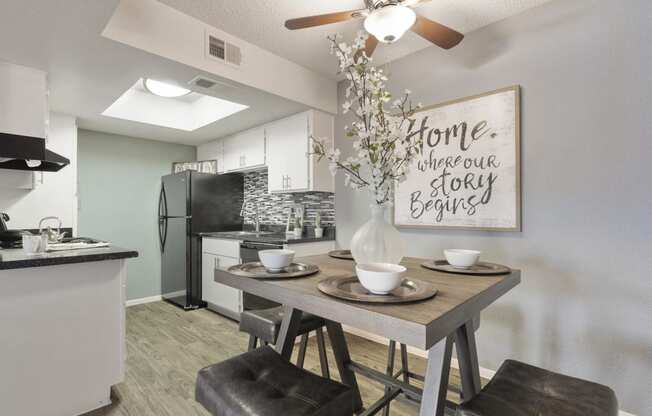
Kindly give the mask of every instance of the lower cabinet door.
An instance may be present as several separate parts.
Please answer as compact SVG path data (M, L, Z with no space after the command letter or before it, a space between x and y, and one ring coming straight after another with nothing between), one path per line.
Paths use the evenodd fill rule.
M229 317L239 320L239 316L243 309L242 295L241 291L214 281L214 271L216 268L225 269L229 267L240 263L240 259L206 253L202 253L202 296L204 301L208 303L211 309L224 314Z

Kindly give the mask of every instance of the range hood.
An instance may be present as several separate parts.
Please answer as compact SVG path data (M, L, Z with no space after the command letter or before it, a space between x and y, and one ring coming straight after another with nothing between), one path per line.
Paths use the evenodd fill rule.
M45 140L41 138L4 133L0 133L0 169L6 169L28 171L37 171L54 172L58 171L69 164L70 160L45 148Z

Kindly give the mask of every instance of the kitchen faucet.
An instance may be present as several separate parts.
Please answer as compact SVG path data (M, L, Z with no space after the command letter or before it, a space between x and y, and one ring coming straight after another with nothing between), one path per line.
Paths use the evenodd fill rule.
M259 204L256 202L249 202L249 204L253 204L254 206L254 218L255 232L258 233L260 232L260 227L259 208ZM244 218L245 210L246 207L248 203L247 201L243 201L242 207L241 209L240 216Z
M10 218L8 214L4 213L0 213L0 231L7 231L7 227L6 222L10 220Z

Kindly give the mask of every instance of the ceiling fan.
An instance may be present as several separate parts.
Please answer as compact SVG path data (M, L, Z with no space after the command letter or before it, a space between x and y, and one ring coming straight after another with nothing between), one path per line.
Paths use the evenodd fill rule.
M415 13L411 8L431 0L365 0L366 8L306 17L287 20L285 24L286 28L293 30L364 18L364 28L370 35L366 42L365 49L367 56L371 56L377 46L379 41L385 43L394 43L410 29L425 39L442 48L449 49L460 43L464 35L446 26L428 19Z

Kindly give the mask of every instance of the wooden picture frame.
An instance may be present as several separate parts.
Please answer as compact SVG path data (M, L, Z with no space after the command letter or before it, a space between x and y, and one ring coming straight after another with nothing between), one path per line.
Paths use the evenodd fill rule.
M415 187L414 183L406 185L414 175L422 174L412 169L408 175L408 179L401 185L397 186L394 198L394 222L396 227L411 229L447 229L466 230L499 231L513 232L522 230L521 159L521 112L520 85L515 85L483 93L445 102L420 109L417 115L425 113L436 114L435 110L470 102L492 96L508 93L513 93L514 106L513 111L514 116L513 127L513 148L514 152L513 157L513 191L514 197L513 210L510 214L510 220L513 214L513 223L494 226L484 225L455 225L431 222L406 220L405 209L400 205L405 203L405 194L400 187Z

